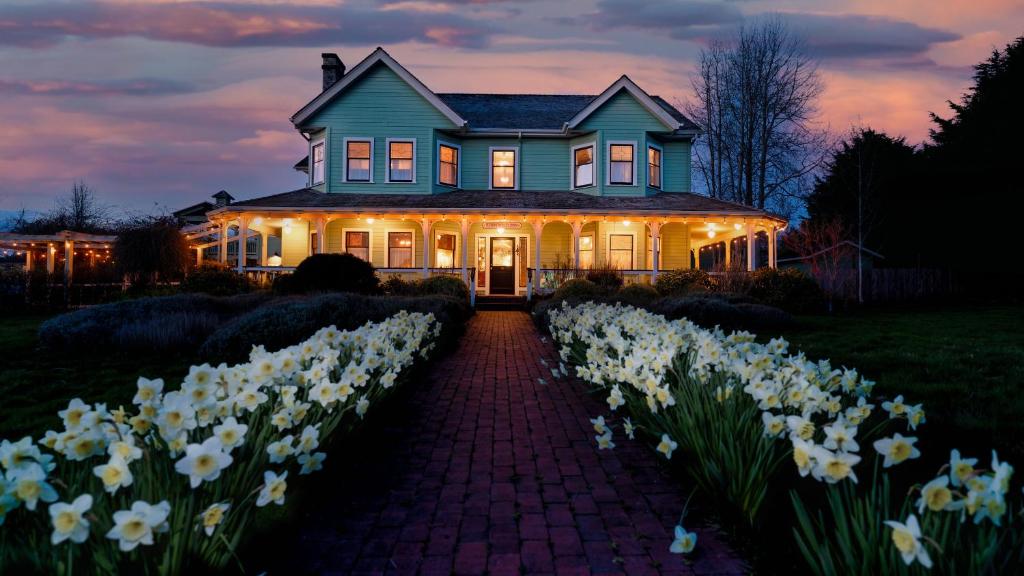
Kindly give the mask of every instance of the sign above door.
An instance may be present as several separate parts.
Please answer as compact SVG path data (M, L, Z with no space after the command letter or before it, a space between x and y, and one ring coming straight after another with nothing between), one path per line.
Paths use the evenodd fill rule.
M480 226L484 229L499 229L503 230L510 229L522 229L522 222L482 222Z

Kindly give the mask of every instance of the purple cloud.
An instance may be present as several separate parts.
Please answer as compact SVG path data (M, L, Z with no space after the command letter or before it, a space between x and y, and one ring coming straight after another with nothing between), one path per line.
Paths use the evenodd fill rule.
M141 78L135 79L104 81L75 81L53 79L31 80L0 80L0 93L43 96L143 96L181 94L196 91L196 86L186 83L163 79Z
M383 11L362 9L346 5L330 6L303 6L194 2L167 4L135 4L94 2L61 6L58 13L49 6L7 6L0 9L0 44L39 48L53 45L68 37L109 38L135 36L155 40L180 42L217 47L356 45L395 43L414 41L453 47L482 47L488 43L491 28L488 24L453 14L426 13L414 10L396 9Z

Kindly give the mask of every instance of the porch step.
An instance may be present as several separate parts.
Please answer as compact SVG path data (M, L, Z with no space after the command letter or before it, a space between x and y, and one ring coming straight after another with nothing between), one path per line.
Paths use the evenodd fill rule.
M525 296L497 296L494 295L490 296L477 296L475 306L477 310L486 311L492 311L525 310L527 302Z

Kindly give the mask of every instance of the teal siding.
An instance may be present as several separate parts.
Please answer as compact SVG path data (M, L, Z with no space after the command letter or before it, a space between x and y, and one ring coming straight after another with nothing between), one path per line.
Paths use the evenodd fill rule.
M436 180L434 173L434 129L455 127L449 120L386 66L378 65L349 87L335 100L306 122L306 127L323 126L328 128L328 163L327 192L418 193L430 193ZM345 137L374 137L374 150L373 183L344 183L343 144ZM395 184L385 183L387 157L386 138L416 138L416 182L412 184Z
M519 147L519 190L567 190L570 184L569 155L569 142L564 139L534 138L485 138L483 139L467 139L462 142L462 149L464 162L462 167L463 189L487 189L490 166L490 147Z
M691 144L687 142L667 142L660 145L664 148L663 165L664 191L677 192L691 192L692 177L691 172Z

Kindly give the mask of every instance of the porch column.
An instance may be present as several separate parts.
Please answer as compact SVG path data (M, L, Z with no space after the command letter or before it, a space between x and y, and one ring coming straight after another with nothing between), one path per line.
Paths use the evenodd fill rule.
M203 249L202 247L198 247L194 250L196 250L196 266L198 267L202 265L203 263Z
M747 231L747 262L746 264L748 272L754 270L756 262L755 253L755 233L753 224L747 224L746 233Z
M220 224L220 235L219 258L219 262L226 265L227 261L228 231L228 224L226 220L222 220Z
M431 232L432 221L424 217L420 222L421 223L423 243L423 254L422 275L423 279L429 277L430 236Z
M724 239L725 248L724 251L725 266L725 270L730 270L732 262L732 245L735 238L728 238L728 237Z
M461 232L461 243L462 247L461 252L461 277L463 282L469 285L468 268L469 239L470 223L465 217L461 221L460 234Z
M574 270L580 270L580 237L583 225L583 221L577 220L572 222L571 221L573 236L574 264Z
M48 244L46 250L46 269L48 274L52 275L55 270L55 256L56 248L52 244Z
M534 263L533 288L533 292L536 294L540 287L541 267L541 258L542 234L545 223L541 220L536 220L532 223L534 234L534 242L535 250Z
M72 279L73 273L74 240L65 240L65 254L64 277L65 286L70 285Z
M248 224L248 217L244 215L240 215L238 219L239 220L238 231L238 243L237 266L237 272L240 274L244 274L245 270L247 246Z
M315 219L315 224L317 236L316 249L316 254L323 254L325 251L325 235L327 220L324 216L320 216Z
M652 250L652 283L656 280L659 272L660 240L660 229L661 223L654 221L650 223L651 232Z
M33 260L33 253L30 249L26 249L25 253L26 257L25 266L25 272L32 272L34 263Z
M768 266L773 269L776 268L776 228L773 226L769 227L768 248Z
M269 235L265 232L260 232L260 241L261 247L259 265L262 266L266 266L268 255L268 239Z

